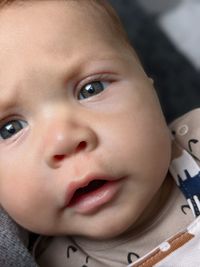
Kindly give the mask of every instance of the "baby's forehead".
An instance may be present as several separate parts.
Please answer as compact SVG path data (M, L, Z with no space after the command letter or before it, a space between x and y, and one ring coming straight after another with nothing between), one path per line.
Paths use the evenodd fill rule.
M83 43L83 39L91 38L90 45L92 47L94 41L106 41L114 47L121 45L127 46L128 43L119 22L117 17L112 9L110 10L103 5L98 4L99 1L92 0L78 1L60 0L54 1L49 0L43 1L28 1L17 2L3 8L0 12L0 43L5 43L7 37L8 42L5 47L10 47L12 42L15 48L21 42L28 43L29 47L39 40L41 46L47 37L49 38L49 42L55 49L58 42L61 47L64 42L79 43L80 47Z
M51 1L53 0L23 0L25 1L17 0L3 0L5 1L0 0L0 19L4 10L20 9L25 12L31 9L34 9L35 4L41 4L41 12L45 15L48 11L43 7L51 6L55 8L62 5L65 12L66 18L68 15L76 10L76 15L73 20L81 24L90 16L91 23L96 24L96 30L100 29L98 28L99 24L102 24L104 27L104 33L109 31L114 37L119 37L118 41L126 39L125 41L128 41L127 36L124 30L120 20L118 16L112 7L108 2L109 1L99 0L57 0ZM64 16L60 16L60 20L62 20ZM22 19L24 14L23 15L21 11L21 17ZM32 16L35 14L33 12ZM62 15L62 11L60 14Z
M125 55L125 41L121 41L117 31L111 22L109 23L110 18L106 10L103 9L92 1L87 0L83 2L88 4L78 4L82 1L55 1L48 0L44 1L23 1L14 3L9 6L3 8L0 12L0 63L5 62L3 70L4 74L9 68L9 73L17 67L18 73L21 65L22 72L30 66L39 67L41 65L38 59L43 60L44 65L49 67L50 57L52 62L64 62L71 62L72 55L80 58L94 56L105 56L112 54L114 58L117 55ZM106 19L101 19L104 15Z

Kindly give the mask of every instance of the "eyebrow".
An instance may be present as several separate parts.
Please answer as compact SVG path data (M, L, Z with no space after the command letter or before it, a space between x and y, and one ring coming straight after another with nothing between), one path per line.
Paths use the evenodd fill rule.
M71 66L71 73L77 73L77 68L80 70L87 68L89 69L92 68L98 64L102 65L101 64L105 63L108 67L109 69L109 65L112 64L112 68L116 69L115 68L117 63L122 60L119 56L111 54L106 54L108 55L100 56L87 56L82 58L76 59L73 61L72 59ZM113 62L115 62L114 68L113 66ZM99 67L100 69L101 71L101 67ZM106 66L105 67L106 69Z
M0 97L0 113L4 112L16 106L18 102L19 96L20 86L19 84L17 85L18 84L12 86L12 89L9 89L10 92L9 93L1 94ZM4 90L3 88L2 91ZM12 91L13 89L13 93Z

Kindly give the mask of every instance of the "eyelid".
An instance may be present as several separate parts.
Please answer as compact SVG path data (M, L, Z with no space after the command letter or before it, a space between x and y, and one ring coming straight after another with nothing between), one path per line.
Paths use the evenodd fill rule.
M95 74L87 77L82 80L77 84L76 85L75 87L76 95L78 91L84 86L91 82L100 81L105 82L109 82L111 83L116 80L115 74L111 73L98 73L100 74Z
M21 117L16 115L11 115L13 116L7 116L3 118L0 118L0 128L1 128L7 124L12 121L19 120L25 122L27 121Z

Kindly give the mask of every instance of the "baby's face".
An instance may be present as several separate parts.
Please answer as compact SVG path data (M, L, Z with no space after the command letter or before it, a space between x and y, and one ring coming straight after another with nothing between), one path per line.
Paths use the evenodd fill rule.
M29 230L45 234L78 234L98 238L106 238L115 236L131 227L146 211L147 206L160 187L167 171L170 157L170 142L167 128L151 83L144 73L139 63L130 50L111 33L104 25L105 21L96 12L82 6L72 1L36 1L31 4L20 5L12 5L0 11L0 60L1 64L0 77L0 203L17 222Z

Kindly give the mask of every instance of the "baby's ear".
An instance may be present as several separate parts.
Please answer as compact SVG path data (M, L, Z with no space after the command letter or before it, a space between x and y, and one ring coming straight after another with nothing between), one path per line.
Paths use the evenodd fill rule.
M152 85L154 85L154 81L153 78L149 77L148 78L149 80Z

